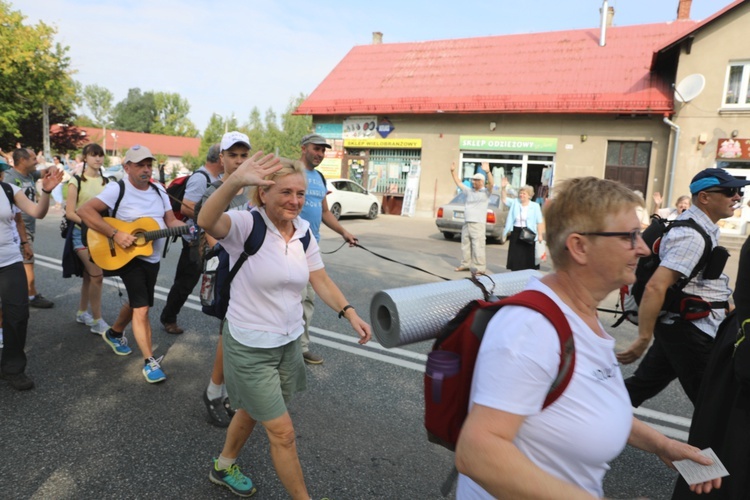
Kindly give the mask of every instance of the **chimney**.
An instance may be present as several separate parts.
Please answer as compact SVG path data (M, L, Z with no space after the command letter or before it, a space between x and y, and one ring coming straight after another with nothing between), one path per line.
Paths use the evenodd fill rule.
M608 1L604 0L601 9L600 7L601 23L600 41L599 45L603 47L606 45L606 29L612 25L613 18L614 14L614 8L609 6L608 5Z
M677 20L690 20L690 13L692 0L679 0L677 12Z
M382 44L383 37L383 33L381 32L373 32L372 35L372 43L373 45L378 44Z

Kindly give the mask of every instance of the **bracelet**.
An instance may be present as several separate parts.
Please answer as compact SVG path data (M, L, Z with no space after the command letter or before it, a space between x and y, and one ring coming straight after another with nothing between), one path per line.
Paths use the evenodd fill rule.
M354 307L352 305L348 304L347 305L342 308L342 309L338 314L338 318L340 319L344 317L345 313L348 309L354 309Z
M110 238L110 239L114 239L115 235L118 233L118 229L115 229Z
M43 188L42 187L42 192L46 194L51 195L52 191L48 191Z
M28 242L26 241L21 241L20 244L22 246L28 244Z

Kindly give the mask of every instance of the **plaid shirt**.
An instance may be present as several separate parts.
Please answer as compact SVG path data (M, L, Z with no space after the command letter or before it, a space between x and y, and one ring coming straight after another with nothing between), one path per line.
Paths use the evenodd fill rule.
M674 227L663 238L660 246L659 253L661 260L660 266L677 272L684 276L689 276L703 255L705 244L704 238L694 229L687 227ZM729 277L725 274L714 280L707 280L702 278L703 270L687 284L683 289L685 293L696 295L709 302L728 301L732 291L729 287ZM676 219L678 220L693 219L703 228L710 237L713 247L717 247L720 230L718 226L710 220L706 214L695 206L692 206ZM709 336L715 337L718 327L725 316L725 309L713 309L711 314L705 318L693 321L694 325ZM661 322L671 324L679 315L672 313L664 313L660 318Z

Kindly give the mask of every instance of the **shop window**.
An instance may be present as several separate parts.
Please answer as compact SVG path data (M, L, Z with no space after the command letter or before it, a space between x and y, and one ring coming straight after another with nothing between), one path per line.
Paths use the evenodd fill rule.
M645 194L647 190L648 171L650 162L651 142L619 141L608 141L605 170L605 178L618 181L634 190L638 190Z
M732 63L728 66L727 73L724 96L722 107L727 108L745 108L750 107L750 62L746 62Z

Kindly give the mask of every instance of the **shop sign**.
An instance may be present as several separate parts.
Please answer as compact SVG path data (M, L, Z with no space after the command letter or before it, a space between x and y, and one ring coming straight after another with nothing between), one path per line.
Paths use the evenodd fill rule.
M532 152L538 152L555 153L557 150L557 138L508 137L480 136L459 136L461 150L503 151Z
M382 138L386 138L395 128L392 123L386 118L382 118L378 124L377 131Z
M343 138L376 138L376 126L377 116L359 116L357 117L349 117L343 121Z
M404 149L420 149L422 146L422 139L344 139L344 147L360 149L365 148L381 148Z
M315 133L318 134L327 139L341 139L343 132L343 125L339 123L335 124L315 124Z
M750 139L719 139L717 147L717 158L721 159L750 160Z
M342 169L341 158L332 157L334 158L325 157L322 161L317 168L328 179L333 179L340 178Z

